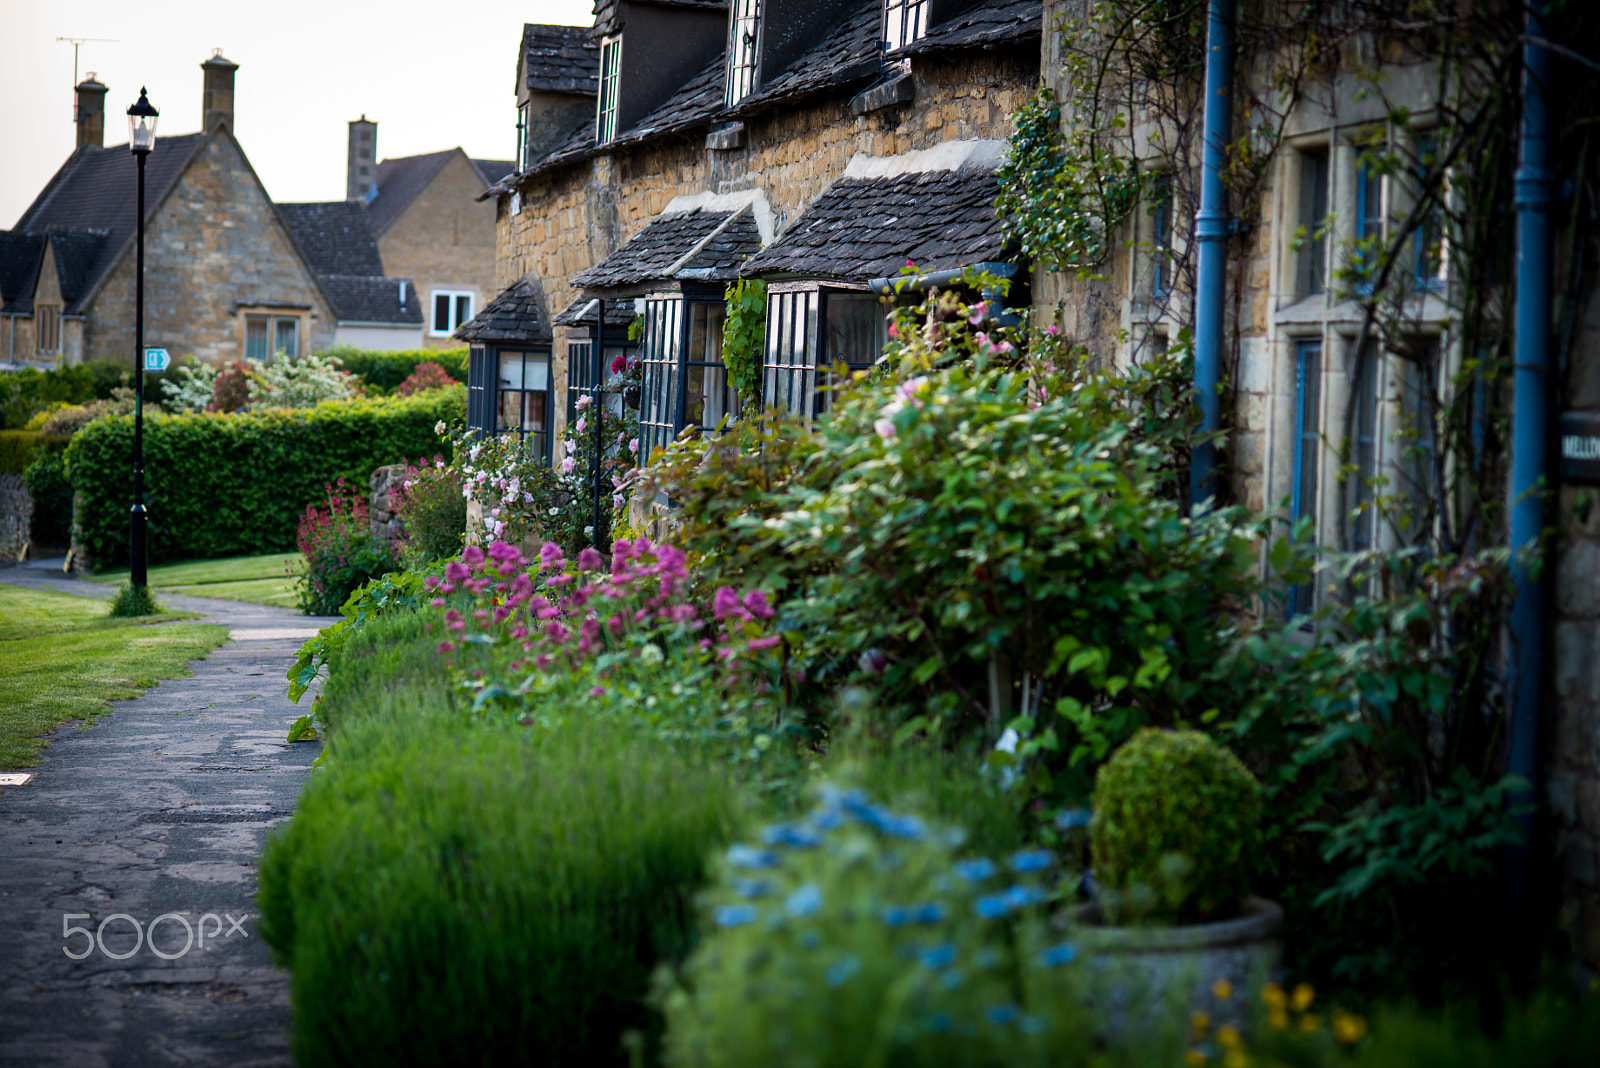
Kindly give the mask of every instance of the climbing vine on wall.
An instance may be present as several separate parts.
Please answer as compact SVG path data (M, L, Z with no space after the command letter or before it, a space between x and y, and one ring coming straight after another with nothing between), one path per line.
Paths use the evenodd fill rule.
M759 400L760 382L765 333L765 316L767 283L760 279L745 279L730 287L726 293L726 318L724 322L722 356L730 380L743 403L748 407Z

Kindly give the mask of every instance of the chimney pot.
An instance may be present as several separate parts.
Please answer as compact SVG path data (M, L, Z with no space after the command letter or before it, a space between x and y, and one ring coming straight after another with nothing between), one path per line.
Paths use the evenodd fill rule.
M94 72L89 72L83 81L75 87L76 105L76 146L81 148L86 145L103 148L106 86L98 82Z
M223 56L221 48L214 48L211 57L200 65L203 72L203 128L208 133L218 122L226 122L231 132L235 132L234 105L235 73L239 66Z

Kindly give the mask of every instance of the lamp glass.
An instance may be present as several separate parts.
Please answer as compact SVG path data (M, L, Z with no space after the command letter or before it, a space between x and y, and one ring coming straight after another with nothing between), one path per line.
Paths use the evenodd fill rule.
M128 109L129 135L129 147L133 153L148 153L153 149L155 141L158 112L149 102L143 89L139 100Z

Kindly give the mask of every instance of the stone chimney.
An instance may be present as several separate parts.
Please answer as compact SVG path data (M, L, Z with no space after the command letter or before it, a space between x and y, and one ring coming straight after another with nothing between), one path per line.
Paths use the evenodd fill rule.
M367 120L364 113L360 119L349 122L347 161L347 201L370 202L376 194L376 122Z
M76 86L76 147L88 146L103 147L105 116L105 96L108 88L97 81L95 73L90 71L84 80Z
M214 48L211 57L201 65L203 76L203 130L210 132L218 122L225 122L231 132L235 132L234 119L234 90L235 72L239 66L224 57L221 48Z

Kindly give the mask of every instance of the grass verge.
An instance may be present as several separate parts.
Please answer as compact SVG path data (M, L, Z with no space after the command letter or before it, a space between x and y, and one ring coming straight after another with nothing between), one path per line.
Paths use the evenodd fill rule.
M148 570L148 584L158 592L245 602L278 607L295 608L299 604L293 574L300 569L304 558L297 552L216 559L194 560L156 566ZM99 572L91 579L97 583L119 585L128 579L128 568Z
M107 710L107 700L132 698L161 679L188 677L187 662L201 657L227 640L227 627L184 623L160 626L150 624L194 617L189 613L168 612L135 619L110 619L107 604L59 593L0 585L0 769L37 765L45 734L68 720L92 720Z

